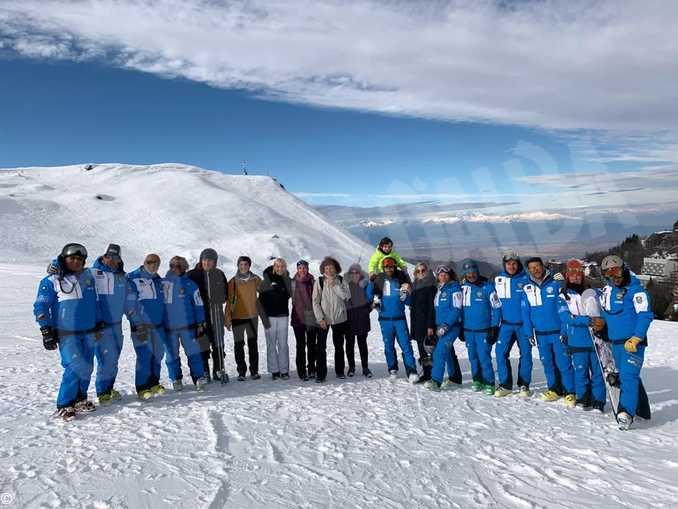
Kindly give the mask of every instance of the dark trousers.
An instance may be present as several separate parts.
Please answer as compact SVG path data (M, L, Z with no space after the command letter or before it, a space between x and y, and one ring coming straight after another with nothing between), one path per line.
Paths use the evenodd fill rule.
M425 351L424 344L425 338L419 338L416 340L419 356L419 362L422 367L424 376L427 380L431 378L432 364L432 357ZM454 375L448 378L450 381L456 384L462 384L462 377L459 362L454 347L451 347L450 353L452 360L452 364L454 368Z
M331 325L332 335L335 351L335 372L338 376L344 374L344 344L348 321L343 323ZM319 329L317 346L316 369L316 377L321 380L325 379L327 375L327 356L326 349L327 337L330 331L330 327L326 329Z
M356 337L361 361L361 365L363 369L368 369L368 357L367 334L360 334L356 335L349 333L346 336L346 355L349 371L355 371L355 349Z
M240 376L245 376L247 372L247 364L245 358L245 335L247 339L250 375L258 374L258 364L259 360L258 349L258 318L233 320L232 324L234 340L234 351L238 374Z
M316 373L316 352L319 328L310 326L295 326L293 329L296 341L296 367L299 377L303 378L308 375Z
M205 306L206 320L206 337L198 339L200 345L201 355L205 376L208 376L210 372L209 362L211 357L212 360L213 372L224 371L225 346L224 337L223 307L217 304L210 306Z

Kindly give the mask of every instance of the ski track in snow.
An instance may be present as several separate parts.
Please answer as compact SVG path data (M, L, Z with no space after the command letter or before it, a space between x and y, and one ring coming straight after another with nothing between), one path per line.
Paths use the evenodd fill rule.
M294 371L290 380L273 382L265 374L262 380L210 385L205 393L198 394L191 388L142 403L133 396L134 354L127 331L117 386L124 394L123 401L63 425L51 417L61 372L57 353L44 351L30 310L42 267L0 264L4 290L0 295L0 350L3 376L0 380L0 492L12 495L14 507L268 507L377 507L381 508L448 507L582 508L600 506L634 508L678 507L678 365L677 324L654 322L643 375L653 406L653 421L639 423L631 432L618 432L611 416L566 409L563 404L513 397L498 399L470 392L465 347L457 343L466 384L456 391L432 393L401 378L392 381L387 375L376 320L369 338L371 364L376 377L335 380L332 367L326 384L299 381ZM544 388L540 364L535 361L536 390ZM231 345L228 351L228 372L235 375ZM263 332L260 328L260 357L265 360ZM290 359L294 367L294 341L290 330Z

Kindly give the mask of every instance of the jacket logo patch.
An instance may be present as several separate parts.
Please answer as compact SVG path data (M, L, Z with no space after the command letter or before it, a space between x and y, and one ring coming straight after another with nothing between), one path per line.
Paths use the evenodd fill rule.
M483 292L480 290L479 289L476 293L476 296L480 298L483 296Z
M179 290L179 294L180 296L184 296L186 292L184 288L180 288Z

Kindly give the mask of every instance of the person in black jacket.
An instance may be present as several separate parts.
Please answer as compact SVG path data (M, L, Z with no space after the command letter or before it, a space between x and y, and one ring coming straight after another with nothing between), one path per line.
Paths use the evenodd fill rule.
M437 290L437 284L436 279L426 262L419 262L415 267L410 309L410 338L417 343L419 355L419 362L422 368L422 374L418 382L422 383L431 379L432 359L423 346L426 338L435 336L435 298ZM461 384L461 373L457 356L453 348L451 354L454 367L454 375L448 380L453 383Z
M289 319L289 301L292 295L290 278L285 260L281 258L276 258L273 265L264 270L262 283L259 289L259 300L262 311L262 321L264 325L267 345L267 358L268 370L271 374L273 379L289 379L289 352L288 341Z
M347 377L353 377L355 373L355 344L357 340L363 375L371 379L372 374L368 366L368 355L367 336L371 329L370 314L372 306L367 297L366 290L369 280L367 275L361 268L359 264L353 264L348 271L348 283L351 295L350 299L347 303L348 329L346 337L346 355L348 366Z
M206 325L206 337L200 338L205 377L211 382L209 364L211 349L212 365L212 378L228 383L228 376L225 371L224 358L224 305L227 301L228 293L227 279L223 272L217 268L218 254L214 249L208 248L201 251L200 260L194 269L187 273L188 278L197 284L205 307Z

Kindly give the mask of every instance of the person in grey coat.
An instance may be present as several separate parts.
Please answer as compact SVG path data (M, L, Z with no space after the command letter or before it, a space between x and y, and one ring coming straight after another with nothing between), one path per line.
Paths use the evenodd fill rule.
M316 382L321 383L325 381L327 374L327 360L326 347L327 337L331 327L335 353L335 371L337 378L345 379L344 368L344 343L348 325L346 301L350 299L350 291L348 285L340 275L341 267L338 261L331 257L327 257L320 263L320 271L322 275L315 282L312 295L313 309L320 328L318 337L316 357Z

